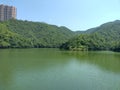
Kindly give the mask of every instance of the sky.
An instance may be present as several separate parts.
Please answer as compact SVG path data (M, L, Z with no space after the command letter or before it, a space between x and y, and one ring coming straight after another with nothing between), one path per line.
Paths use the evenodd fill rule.
M45 22L49 24L52 24L60 26L65 26L74 31L80 30L80 31L89 29L90 28L96 27L104 23L116 20L120 20L120 0L0 0L0 4L3 4L15 6L17 9L17 19L24 20L41 22Z

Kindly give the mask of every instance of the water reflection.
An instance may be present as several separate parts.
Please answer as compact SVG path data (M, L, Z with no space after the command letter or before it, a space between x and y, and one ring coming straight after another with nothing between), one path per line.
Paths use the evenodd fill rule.
M119 90L120 88L119 83L120 85L120 72L119 67L120 69L120 62L119 57L120 59L120 55L119 53L107 52L76 52L64 51L60 51L57 49L11 49L7 50L0 50L0 90L81 90L90 90L88 89L95 90Z
M107 51L101 51L97 52L99 51L84 52L74 52L70 51L72 52L62 52L63 55L68 55L70 57L74 58L83 63L87 63L99 66L101 69L102 69L116 73L120 73L120 68L119 70L120 66L120 53L118 53Z

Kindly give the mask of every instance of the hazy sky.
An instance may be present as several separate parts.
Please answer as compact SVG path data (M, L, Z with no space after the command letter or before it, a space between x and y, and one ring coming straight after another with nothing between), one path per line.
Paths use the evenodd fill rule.
M0 3L2 4L15 5L13 6L17 7L17 17L18 19L27 20L37 21L41 22L45 22L50 24L54 24L60 26L65 26L71 29L72 30L86 30L86 29L98 26L106 22L113 21L119 19L120 19L120 0L0 0Z

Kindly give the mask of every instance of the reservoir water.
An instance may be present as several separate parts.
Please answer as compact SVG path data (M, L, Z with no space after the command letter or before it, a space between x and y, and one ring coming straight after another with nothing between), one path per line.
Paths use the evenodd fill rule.
M120 53L117 53L109 51L97 51L83 52L61 51L58 49L48 49L42 48L44 49L1 49L0 52L0 90L120 90Z

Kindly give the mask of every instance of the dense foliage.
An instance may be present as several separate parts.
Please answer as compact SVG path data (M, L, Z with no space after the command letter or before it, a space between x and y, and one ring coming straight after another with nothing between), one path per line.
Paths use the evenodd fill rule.
M119 20L112 22L106 23L98 27L90 29L86 31L78 32L73 32L67 28L62 26L63 27L59 27L57 26L44 23L28 21L16 20L7 20L9 21L1 22L0 23L0 48L21 48L34 47L38 48L39 47L59 47L59 45L61 49L72 50L80 50L84 51L89 50L107 50L120 51L120 22ZM79 37L78 35L79 32Z
M58 47L63 43L64 43L69 39L75 35L74 32L73 32L67 28L62 26L63 27L59 27L54 25L50 25L45 23L35 22L28 21L16 20L8 20L10 21L0 22L0 48L15 47L19 48L34 47Z
M60 48L62 49L71 50L107 50L120 51L120 21L116 20L118 21L111 22L104 24L99 27L90 29L84 32L84 34L80 34L79 36L73 38L67 42L63 44L62 44Z

